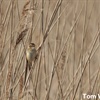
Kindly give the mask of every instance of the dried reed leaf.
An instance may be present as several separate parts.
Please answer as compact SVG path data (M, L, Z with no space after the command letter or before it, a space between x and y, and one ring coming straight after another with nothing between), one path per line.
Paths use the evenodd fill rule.
M24 6L22 11L22 15L25 15L26 9L30 2L30 0L26 2Z
M25 36L27 31L29 30L27 29L26 29L22 31L19 35L16 41L16 43L15 48Z
M23 76L20 77L19 86L19 92L18 96L19 100L21 99L22 95L23 83Z
M64 65L66 60L67 50L67 45L65 45L65 47L63 51L62 50L62 54L57 66L57 68L60 80L62 78L63 68L64 70Z
M2 54L1 55L2 51L2 42L3 44L2 32L3 27L1 25L0 27L0 57Z
M6 91L6 98L9 98L9 93L10 95L9 91L11 80L12 69L12 65L11 64L9 68L8 66L8 73L7 78Z

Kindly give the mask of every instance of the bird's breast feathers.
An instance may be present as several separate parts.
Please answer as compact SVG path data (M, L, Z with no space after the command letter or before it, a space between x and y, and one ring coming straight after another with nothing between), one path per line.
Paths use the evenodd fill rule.
M36 49L28 49L26 52L26 56L27 60L31 62L32 61L33 61L36 56Z

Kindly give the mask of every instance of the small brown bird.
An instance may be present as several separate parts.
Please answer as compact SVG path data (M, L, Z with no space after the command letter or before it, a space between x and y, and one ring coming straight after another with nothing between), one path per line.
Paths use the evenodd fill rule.
M37 53L35 46L35 44L34 43L30 43L28 46L27 50L26 51L26 64L25 75L25 79L24 84L25 84L27 75L28 67L30 71L32 65L32 61L34 61L36 59Z

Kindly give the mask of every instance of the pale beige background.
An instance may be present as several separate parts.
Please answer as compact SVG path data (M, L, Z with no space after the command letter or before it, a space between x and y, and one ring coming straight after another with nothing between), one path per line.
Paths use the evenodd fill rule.
M61 96L61 92L58 85L58 80L56 72L54 74L49 95L49 100L72 100L75 92L76 94L73 100L83 100L82 95L82 93L94 94L98 93L100 89L99 84L99 75L100 57L99 59L100 54L100 50L99 46L100 42L99 37L100 23L100 1L98 0L63 0L59 10L55 18L53 24L58 19L57 23L55 24L47 37L42 50L42 55L41 59L40 70L39 66L33 70L32 75L32 77L34 84L32 84L31 81L27 91L30 90L32 94L33 95L27 94L24 98L23 96L23 100L32 100L32 95L34 98L34 91L37 74L38 76L37 89L37 99L35 98L34 100L45 100L47 93L49 87L54 65L53 58L55 61L55 55L59 56L61 51L64 46L64 44L69 36L69 38L67 42L64 50L60 60L59 61L57 67L58 70L60 83L62 88L63 98ZM28 0L14 0L13 7L13 17L9 16L11 15L11 5L9 6L11 0L0 0L0 27L1 41L0 45L4 43L4 47L2 52L0 51L2 55L0 59L0 66L2 70L3 68L2 74L0 74L1 96L1 100L4 100L5 94L7 76L9 61L9 54L6 55L7 51L11 49L9 48L10 44L11 37L11 31L12 31L14 37L14 44L18 36L18 32L19 33L24 29L20 26L25 24L25 20L22 14L23 8L25 4ZM43 39L43 34L44 34L49 22L55 7L57 0L44 0L43 17L43 19L44 31L42 35L42 28L41 30L42 24L42 13L41 15L42 8L42 4L43 0L30 0L31 3L27 6L28 10L32 5L33 1L36 2L36 9L34 12L33 25L33 29L36 28L35 29L32 33L32 42L34 42L35 43L37 48L41 43ZM20 68L18 72L17 73L16 82L12 85L16 84L17 80L19 79L21 74L25 68L25 54L22 52L24 51L22 41L17 47L15 51L14 62L12 73L12 79L14 78L13 76L16 69L19 64L21 57L24 57L20 66ZM17 100L18 98L19 88L19 84L18 83L17 87L13 93L13 100ZM29 31L23 40L24 42L25 48L28 44L29 43L25 42L30 33L30 31ZM77 22L70 36L69 35L71 30L76 21L77 19ZM81 77L82 73L83 70L86 63L87 63L86 68L84 72L82 77ZM77 75L75 77L73 81L74 74L78 71ZM91 53L92 47L93 48L92 55ZM61 15L59 19L58 18L61 12ZM56 50L55 49L56 45L58 46ZM39 70L39 74L36 73ZM21 22L23 24L18 24ZM91 57L88 59L89 55ZM81 78L81 82L80 81L80 76ZM37 25L35 28L36 23ZM61 40L61 45L60 43ZM39 65L39 60L38 63ZM3 64L1 63L4 62ZM77 69L80 68L79 70Z

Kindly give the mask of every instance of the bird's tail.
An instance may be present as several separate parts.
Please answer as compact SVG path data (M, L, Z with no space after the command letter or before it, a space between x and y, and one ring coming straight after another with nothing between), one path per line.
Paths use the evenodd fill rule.
M27 75L28 69L28 60L26 60L26 67L25 72L25 76L24 85L26 82Z
M26 61L26 65L25 74L25 78L24 85L26 82L28 70L28 67L30 72L32 64L33 63L28 62L27 58Z

